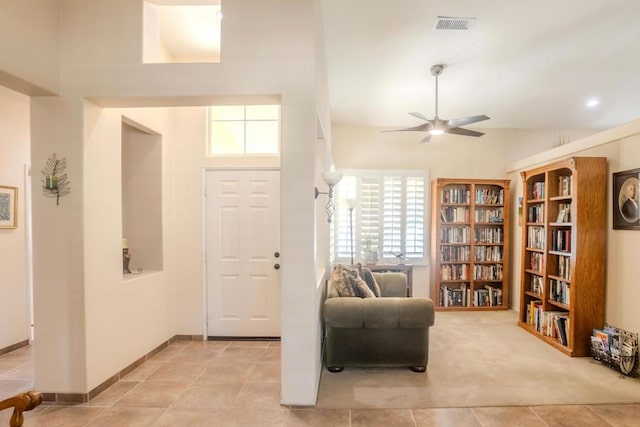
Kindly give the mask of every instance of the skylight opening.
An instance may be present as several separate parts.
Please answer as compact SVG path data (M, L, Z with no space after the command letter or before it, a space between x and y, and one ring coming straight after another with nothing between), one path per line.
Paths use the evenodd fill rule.
M205 1L165 0L144 1L143 63L220 63L222 14L221 3L217 0Z

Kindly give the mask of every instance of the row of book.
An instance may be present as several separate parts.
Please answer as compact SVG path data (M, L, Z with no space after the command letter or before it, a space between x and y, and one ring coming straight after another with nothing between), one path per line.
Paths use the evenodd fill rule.
M564 281L554 279L550 279L549 283L550 285L549 295L550 299L561 303L566 305L570 305L570 284Z
M567 346L570 326L569 313L565 311L545 311L541 301L537 300L533 300L526 306L525 321L529 323L533 328L541 334L559 340L561 344Z
M470 227L444 227L440 229L441 239L441 243L469 243L470 239Z
M545 249L545 241L546 240L544 227L536 226L529 226L527 230L527 247L537 249Z
M468 264L456 264L452 265L449 264L445 265L440 265L440 274L441 280L468 280L469 276L469 268Z
M483 288L471 290L468 284L463 284L459 287L452 287L442 284L440 288L440 304L444 307L453 307L457 306L466 307L474 306L478 307L495 306L502 306L502 289L498 287L494 287L486 284Z
M475 202L478 204L504 204L504 189L476 189L476 193Z
M552 231L551 249L552 251L569 252L571 251L571 230L558 229Z
M532 194L532 199L544 199L545 195L545 182L543 181L539 181L541 182L537 182L533 183L531 196Z
M569 203L560 203L558 206L558 214L556 218L556 222L559 223L567 223L571 222L571 204Z
M479 289L474 291L474 297L473 304L478 307L485 306L500 306L503 304L502 297L502 289L497 287L486 285L484 289Z
M490 261L501 262L503 259L503 246L475 246L475 261L484 262Z
M487 280L502 280L503 276L503 268L502 264L474 264L474 279Z
M530 266L531 270L541 273L544 271L544 254L537 252L531 252L530 255Z
M556 275L568 281L571 279L571 267L570 269L571 258L570 256L558 255L554 255L557 256L557 270ZM545 259L543 253L535 252L529 252L529 268L533 271L542 274L545 270Z
M543 291L543 280L541 276L534 275L530 275L530 285L529 290L534 293L538 295L542 295Z
M468 262L470 259L470 246L443 246L440 248L441 254L440 260L443 262Z
M504 233L502 227L483 227L481 228L475 228L474 233L474 238L476 243L502 243L504 238Z
M571 279L571 270L570 265L571 261L571 257L567 256L559 255L558 258L558 276L564 279L569 280Z
M528 217L527 222L542 223L544 222L544 204L535 204L528 207Z
M572 176L570 175L568 176L559 176L558 178L559 184L558 191L558 195L563 196L567 196L571 195Z
M503 222L503 208L498 208L494 209L476 209L475 214L475 221L478 223L499 223Z
M470 246L441 246L440 250L441 254L440 259L441 262L470 262ZM503 246L477 246L475 249L475 256L474 261L481 262L501 262L503 259Z
M441 222L457 222L464 223L469 222L469 211L468 207L453 207L449 206L441 209Z
M470 191L468 188L458 187L448 187L443 189L441 195L441 202L446 204L449 203L455 203L468 204L470 200Z

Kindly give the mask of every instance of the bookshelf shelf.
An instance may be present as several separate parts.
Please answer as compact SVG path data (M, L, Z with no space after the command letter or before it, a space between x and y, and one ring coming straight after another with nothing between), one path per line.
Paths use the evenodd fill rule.
M431 294L436 306L436 310L499 310L508 308L509 228L509 180L449 179L440 178L432 181L433 212L432 223Z
M519 318L518 325L569 356L588 356L590 352L590 337L593 329L601 328L604 324L605 266L606 201L607 161L605 157L571 157L557 162L522 172L524 205L522 230L523 234L521 290Z

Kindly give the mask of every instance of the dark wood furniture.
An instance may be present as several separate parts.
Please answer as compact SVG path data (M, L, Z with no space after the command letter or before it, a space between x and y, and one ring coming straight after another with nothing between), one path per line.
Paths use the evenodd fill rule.
M571 157L566 159L530 170L521 172L523 183L522 267L520 306L518 325L542 340L570 356L590 356L590 337L594 328L600 329L604 326L607 207L607 159L603 157Z
M510 180L496 179L477 179L439 178L432 181L431 278L431 294L437 310L507 310L509 302L509 261L510 245L509 194Z

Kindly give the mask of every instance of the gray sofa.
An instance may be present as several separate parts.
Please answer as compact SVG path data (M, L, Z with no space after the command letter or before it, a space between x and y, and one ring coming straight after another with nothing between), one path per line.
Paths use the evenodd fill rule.
M429 327L434 324L434 304L430 298L407 298L406 277L403 273L391 272L377 273L373 272L373 276L380 287L382 298L339 297L330 280L327 292L327 298L323 305L323 314L326 337L325 345L327 369L332 372L340 372L346 366L369 367L408 367L417 372L425 372L428 362L429 336Z

